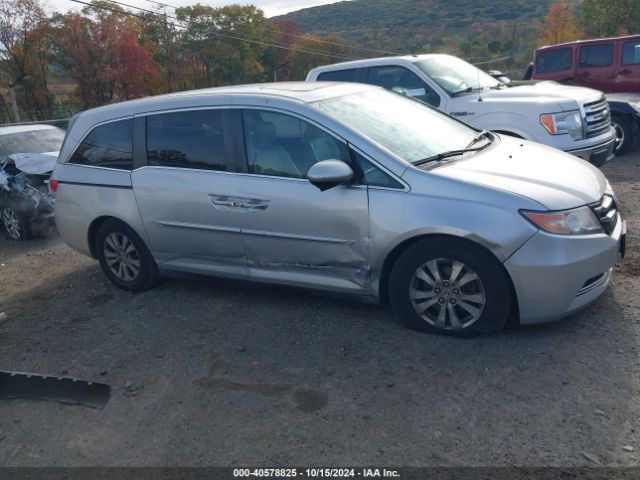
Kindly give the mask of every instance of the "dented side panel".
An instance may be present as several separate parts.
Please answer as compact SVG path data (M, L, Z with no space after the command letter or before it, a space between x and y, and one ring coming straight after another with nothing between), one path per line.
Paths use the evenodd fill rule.
M322 192L306 180L252 175L240 175L243 183L239 193L243 196L259 200L268 207L241 215L243 221L242 232L247 254L247 259L250 279L299 286L310 286L339 291L361 292L368 288L370 248L368 200L366 187L339 187Z

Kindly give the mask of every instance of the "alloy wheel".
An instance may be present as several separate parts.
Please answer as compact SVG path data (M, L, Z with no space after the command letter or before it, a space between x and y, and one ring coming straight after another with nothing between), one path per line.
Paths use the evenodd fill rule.
M2 218L4 226L10 237L15 240L20 240L22 237L22 229L20 223L19 218L16 212L12 209L6 206L2 211Z
M105 239L103 246L104 257L107 265L111 272L119 279L126 282L132 282L137 278L140 272L140 256L133 242L125 234L118 232L111 232Z
M460 261L443 258L437 258L427 262L417 269L412 276L409 287L409 296L416 313L425 321L435 327L448 330L460 330L466 328L479 320L484 310L486 303L486 296L484 286L479 276L470 268Z
M616 136L614 149L614 153L618 152L619 151L623 148L626 138L625 137L625 133L624 129L620 124L613 122L613 124L615 131Z

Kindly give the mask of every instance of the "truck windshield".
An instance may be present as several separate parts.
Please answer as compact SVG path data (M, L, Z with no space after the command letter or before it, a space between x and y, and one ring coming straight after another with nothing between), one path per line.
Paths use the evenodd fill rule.
M483 71L461 59L452 56L444 55L440 55L415 62L415 65L427 75L450 95L454 96L475 91L480 91L490 88L498 88L502 86L498 81Z
M466 148L477 137L477 131L417 101L400 94L390 92L380 88L349 95L317 101L314 106L360 133L409 163L415 163L428 158L435 157L443 153Z

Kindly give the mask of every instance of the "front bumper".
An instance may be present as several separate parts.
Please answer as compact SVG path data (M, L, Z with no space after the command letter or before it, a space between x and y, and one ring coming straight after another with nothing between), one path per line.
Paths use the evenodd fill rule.
M620 255L624 242L625 224L619 217L616 226L611 235L602 234L590 236L562 236L550 234L540 231L529 240L504 264L513 282L518 302L521 324L532 324L548 322L564 317L584 307L596 299L606 290L612 274L613 266Z
M589 162L598 167L603 165L613 159L615 155L614 156L615 139L616 141L615 134L613 137L605 142L586 148L573 150L569 150L566 152L579 157Z

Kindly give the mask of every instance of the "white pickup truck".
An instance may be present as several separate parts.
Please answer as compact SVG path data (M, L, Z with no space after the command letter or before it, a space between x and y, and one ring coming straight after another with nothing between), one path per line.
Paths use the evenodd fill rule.
M561 85L554 82L543 82L538 84L508 88L478 68L454 56L439 54L427 54L362 60L317 67L309 72L306 81L341 81L373 84L414 97L474 127L523 138L551 146L583 158L598 166L602 165L612 159L616 135L612 126L607 101L601 92L587 88Z

